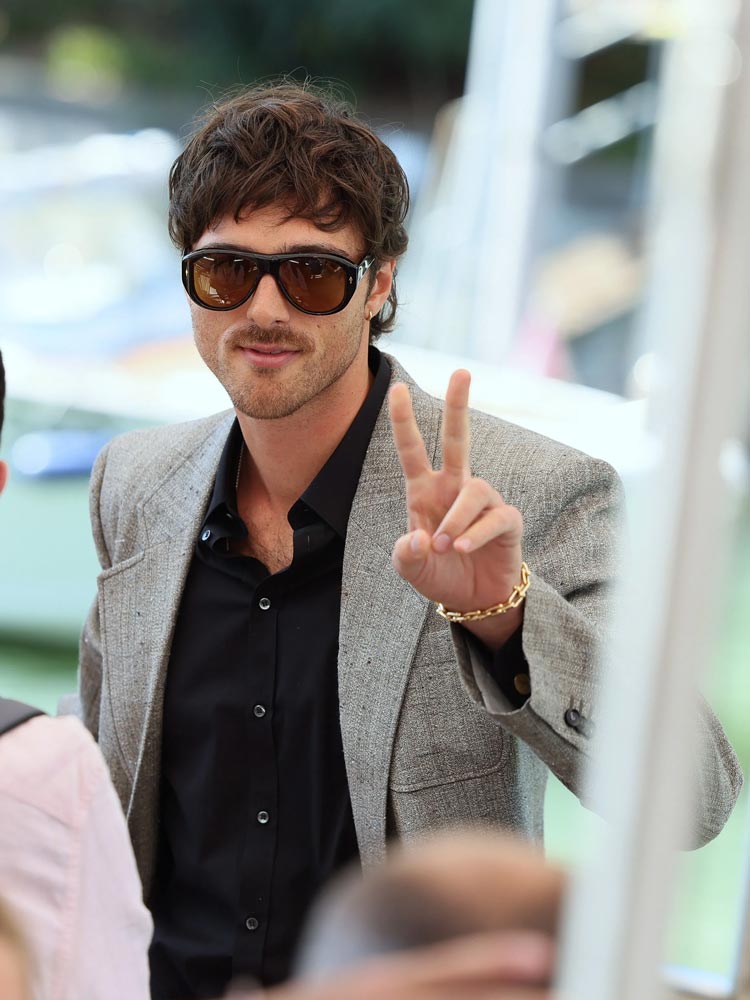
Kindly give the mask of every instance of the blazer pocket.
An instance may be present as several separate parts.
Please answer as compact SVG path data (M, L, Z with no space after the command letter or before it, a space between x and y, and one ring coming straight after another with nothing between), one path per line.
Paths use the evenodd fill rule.
M101 571L97 578L97 583L101 589L101 584L124 571L126 571L141 561L142 561L145 555L145 550L142 550L123 560L114 562L110 567Z
M394 743L389 784L393 791L408 792L489 775L501 769L507 754L509 736L484 710L474 704L462 685L449 633L439 620L429 622L420 640L402 705Z
M499 758L493 762L482 759L460 747L447 749L435 747L430 752L415 757L407 767L394 765L389 788L393 793L411 793L487 777L503 770L505 766L504 746L499 748Z
M440 785L389 790L388 831L390 837L406 838L449 827L489 826L515 830L526 835L534 832L527 827L524 816L515 808L501 777L497 774L503 767L502 761L493 772Z
M547 777L547 768L527 746L509 734L504 734L504 754L494 769L485 773L434 784L401 784L390 788L388 804L388 836L401 838L419 835L445 827L473 825L501 827L542 843L543 833L544 800Z

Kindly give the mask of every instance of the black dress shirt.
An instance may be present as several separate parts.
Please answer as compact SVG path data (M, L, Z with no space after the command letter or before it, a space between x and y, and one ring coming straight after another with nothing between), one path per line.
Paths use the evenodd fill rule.
M319 887L342 865L357 858L357 845L342 750L337 683L338 631L343 555L348 519L368 444L390 380L388 360L371 347L369 364L375 378L363 406L332 456L287 515L294 534L292 564L272 576L257 559L230 554L229 541L247 536L236 505L236 478L243 440L238 423L233 424L220 460L211 501L196 543L172 643L164 701L159 850L151 906L155 929L150 955L153 1000L186 1000L220 996L233 978L249 976L268 986L286 978L304 916ZM505 689L519 668L520 642L512 639L494 665Z

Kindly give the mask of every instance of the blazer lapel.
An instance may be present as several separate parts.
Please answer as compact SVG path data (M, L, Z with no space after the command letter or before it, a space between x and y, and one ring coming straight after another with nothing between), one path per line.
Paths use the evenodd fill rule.
M112 714L122 754L131 774L132 784L127 812L130 830L144 885L148 892L155 854L160 773L163 701L167 669L173 633L196 538L210 497L219 459L231 422L231 416L221 422L191 455L169 469L167 475L140 508L140 521L147 545L142 552L100 574L100 607L104 652Z
M349 787L362 862L366 867L383 859L385 852L389 769L397 723L410 669L429 603L393 570L390 557L395 542L407 529L406 492L404 478L392 438L387 408L384 404L374 430L351 511L344 556L338 662L341 727ZM391 357L392 381L406 381L411 390L415 413L428 453L434 462L438 444L440 412L438 404L418 388Z

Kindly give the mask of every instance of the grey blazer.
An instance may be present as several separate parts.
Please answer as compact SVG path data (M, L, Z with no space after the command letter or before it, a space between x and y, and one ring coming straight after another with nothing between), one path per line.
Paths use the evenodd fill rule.
M544 790L548 767L576 794L596 717L597 649L607 634L621 495L617 477L608 465L519 427L474 411L471 420L473 473L492 483L524 515L524 555L532 574L523 627L523 648L530 668L531 696L523 708L513 711L487 673L483 649L465 631L440 619L429 602L398 576L389 561L395 540L406 530L405 485L384 407L374 429L351 512L344 554L338 661L341 731L354 818L363 864L368 867L384 858L387 836L410 837L451 823L476 822L508 827L534 839L542 836ZM152 881L158 825L163 696L173 630L196 538L210 497L216 468L234 414L226 413L190 423L130 433L111 442L98 458L91 480L91 519L101 566L97 595L82 635L79 692L84 720L98 739L127 817L146 897ZM714 715L702 707L701 805L697 838L702 843L716 834L729 814L742 781L740 767ZM393 379L407 381L428 453L439 462L442 404L419 389L392 358Z

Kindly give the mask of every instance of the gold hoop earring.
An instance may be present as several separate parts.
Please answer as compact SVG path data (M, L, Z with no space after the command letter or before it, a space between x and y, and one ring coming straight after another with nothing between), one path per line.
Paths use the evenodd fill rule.
M366 321L370 321L372 317L372 313L371 310L368 309L366 315Z

